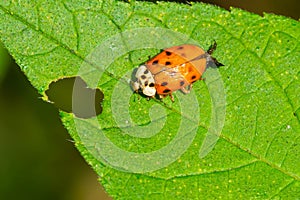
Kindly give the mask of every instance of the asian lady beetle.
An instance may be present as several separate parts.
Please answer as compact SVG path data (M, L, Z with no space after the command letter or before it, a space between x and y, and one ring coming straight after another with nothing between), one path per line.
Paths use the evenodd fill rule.
M154 97L157 93L161 99L169 95L170 95L172 101L174 101L172 94L175 90L180 90L184 93L189 93L194 82L201 79L201 76L208 67L218 68L216 67L224 66L211 56L211 55L217 46L216 41L206 52L198 46L190 44L186 44L165 49L160 53L145 63L145 65L141 65L137 70L135 76L136 80L132 82L132 88L136 91L140 90L147 96Z

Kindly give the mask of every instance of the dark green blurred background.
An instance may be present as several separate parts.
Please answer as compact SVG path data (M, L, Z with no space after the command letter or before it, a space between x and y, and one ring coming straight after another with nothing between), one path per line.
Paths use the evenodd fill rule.
M105 193L97 180L97 176L86 163L75 148L67 132L62 125L59 119L58 110L51 105L41 100L37 92L30 84L13 60L0 45L0 152L0 176L1 180L0 185L0 200L14 200L18 199L27 200L79 200L110 199ZM208 1L226 8L230 6L238 7L255 13L270 12L299 19L300 11L299 0L267 0L263 1L259 0L214 0Z

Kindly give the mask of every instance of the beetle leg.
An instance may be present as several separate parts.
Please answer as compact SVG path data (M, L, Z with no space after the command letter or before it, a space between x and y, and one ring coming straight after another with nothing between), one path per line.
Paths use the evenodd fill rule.
M192 84L189 85L185 87L182 87L180 90L185 94L191 93L190 92L192 88Z
M209 48L207 52L207 53L211 55L216 49L217 48L217 44L215 40L214 41L214 42Z
M158 97L159 95L159 99L161 99L165 98L165 95L163 95L159 94Z
M170 98L172 102L174 102L174 98L172 94L173 93L169 93Z
M191 90L184 87L183 86L180 90L185 94L188 94L190 91Z

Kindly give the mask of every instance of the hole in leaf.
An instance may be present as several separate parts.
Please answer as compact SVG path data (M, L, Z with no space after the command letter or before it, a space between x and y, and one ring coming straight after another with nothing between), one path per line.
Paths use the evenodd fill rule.
M99 115L102 111L102 106L101 104L104 98L103 92L99 89L95 89L89 88L83 79L78 76L76 77L71 77L59 79L50 83L49 88L45 93L48 97L49 101L53 102L56 107L66 112L72 112L76 117L83 118L90 118Z

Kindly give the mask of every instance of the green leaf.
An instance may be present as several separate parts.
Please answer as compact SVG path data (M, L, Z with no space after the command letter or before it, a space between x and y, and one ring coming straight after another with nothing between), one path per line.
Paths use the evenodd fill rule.
M4 48L2 43L0 41L0 61L1 59L0 66L0 84L1 82L5 76L7 69L9 65L9 56L7 52Z
M61 111L61 119L76 143L77 147L86 160L98 174L101 182L110 195L118 199L273 199L299 199L300 183L299 137L300 129L300 26L299 22L285 17L267 14L262 17L234 8L228 11L207 4L195 3L189 5L161 2L155 4L147 2L89 1L34 1L7 1L0 2L0 38L33 85L46 98L45 92L51 82L64 77L79 76L92 88L98 87L104 92L103 111L97 118L83 119L77 118L72 114ZM133 96L128 81L134 68L159 52L159 49L183 43L195 43L207 50L213 40L217 41L218 47L213 56L226 66L218 70L210 69L205 73L206 80L194 84L191 94L185 95L175 91L175 104L167 98L162 101Z

